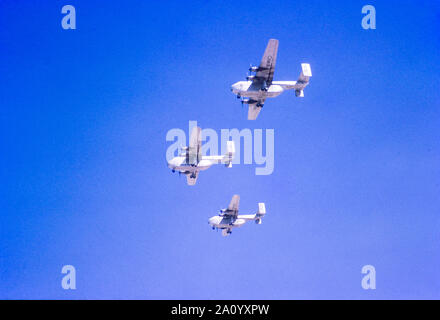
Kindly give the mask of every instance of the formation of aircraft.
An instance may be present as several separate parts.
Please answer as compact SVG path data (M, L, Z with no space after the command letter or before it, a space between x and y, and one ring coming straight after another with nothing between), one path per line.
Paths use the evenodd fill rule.
M201 139L201 127L194 127L190 137L190 146L181 148L183 149L179 156L175 157L168 162L168 166L173 172L177 171L186 175L188 185L195 185L199 172L207 169L215 164L223 163L226 167L231 168L232 166L232 161L235 155L235 146L234 141L227 141L227 151L225 155L221 156L202 156Z
M218 229L222 229L222 236L227 236L231 234L233 228L241 227L243 225L248 221L255 221L256 224L262 224L262 219L266 213L265 203L258 203L258 212L254 214L246 215L238 215L239 208L240 196L238 195L234 195L228 207L224 209L221 209L219 215L211 217L208 222L212 227L213 230Z
M279 41L275 39L270 39L267 46L259 66L251 66L248 71L255 74L247 76L246 81L241 81L234 83L231 87L231 91L240 99L242 104L248 104L248 120L256 120L260 111L264 105L266 98L276 97L286 90L294 89L296 97L304 97L304 89L309 83L309 78L312 76L310 64L306 63L301 64L302 71L297 81L273 81L274 73L276 62Z
M268 43L262 59L259 66L252 66L248 69L251 74L247 76L246 81L240 81L235 83L231 86L231 90L243 104L249 105L248 114L248 120L256 120L267 98L276 97L286 90L295 90L296 97L304 97L304 89L309 83L310 77L312 76L310 64L306 63L301 64L301 72L297 81L273 81L275 67L276 63L279 41L275 39L270 39ZM181 174L185 174L187 178L187 184L192 186L196 183L199 172L207 169L213 165L221 163L230 169L235 153L235 146L233 141L227 141L227 154L220 156L206 156L202 155L201 140L201 128L195 126L191 133L189 147L183 147L179 156L175 157L168 162L168 167L174 172L178 171ZM247 215L238 215L240 196L234 195L227 209L221 209L219 215L211 217L208 222L214 229L221 229L223 237L231 234L233 228L240 227L248 221L254 221L258 224L261 224L262 219L266 213L265 203L258 203L258 213Z

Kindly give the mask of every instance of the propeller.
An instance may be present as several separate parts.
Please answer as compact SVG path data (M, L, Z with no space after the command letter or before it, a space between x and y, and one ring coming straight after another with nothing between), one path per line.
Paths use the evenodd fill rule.
M250 71L248 72L258 72L260 68L259 67L252 64L250 64L250 66L248 70Z
M255 72L255 73L261 70L261 67L250 64L249 71L250 72Z
M247 74L246 80L250 75L251 77L253 72L257 72L257 71L253 69L256 68L253 64L250 64L249 67Z

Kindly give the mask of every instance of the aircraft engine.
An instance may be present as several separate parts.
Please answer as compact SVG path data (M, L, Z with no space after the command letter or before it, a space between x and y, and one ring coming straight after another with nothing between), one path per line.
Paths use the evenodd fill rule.
M259 67L257 66L251 66L249 69L250 72L258 72L259 71Z
M254 104L258 102L258 101L252 99L246 98L241 100L242 104Z

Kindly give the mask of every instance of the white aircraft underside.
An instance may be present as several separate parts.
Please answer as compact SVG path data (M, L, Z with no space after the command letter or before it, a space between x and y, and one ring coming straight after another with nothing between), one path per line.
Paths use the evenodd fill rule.
M241 97L246 97L261 100L268 98L272 98L277 96L281 94L284 90L282 86L272 83L266 91L261 90L261 88L257 88L253 85L252 81L240 81L232 85L232 89L233 93ZM291 81L294 82L296 81Z
M187 164L185 156L179 156L172 159L169 163L169 167L174 170L182 173L200 171L206 170L210 167L215 164L221 163L221 162L226 159L222 156L202 156L201 160L196 164Z

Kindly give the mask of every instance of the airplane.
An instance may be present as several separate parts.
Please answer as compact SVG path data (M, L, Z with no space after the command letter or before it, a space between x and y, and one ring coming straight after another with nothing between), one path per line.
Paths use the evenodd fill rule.
M256 74L247 76L247 81L240 81L235 83L231 86L231 90L243 104L249 104L248 115L248 120L255 120L264 105L266 98L276 97L286 90L294 89L296 97L304 97L304 89L309 83L309 78L312 76L310 64L306 63L301 64L302 71L297 81L273 81L274 72L275 68L279 41L275 39L270 39L267 46L259 66L251 66L248 72Z
M227 141L227 151L225 155L221 156L203 156L201 150L201 127L194 127L191 134L189 147L185 147L181 148L182 151L179 156L175 157L168 162L168 166L172 171L173 173L177 171L186 175L187 179L187 184L191 186L195 185L198 177L199 172L207 169L213 165L213 164L224 163L226 167L231 168L232 166L232 161L235 155L235 146L234 141Z
M266 213L265 203L258 203L258 211L256 214L246 215L238 215L239 207L240 195L234 195L228 207L229 208L221 209L219 215L211 217L208 222L209 225L211 225L213 230L218 229L222 229L222 236L227 236L231 234L233 228L240 227L248 221L255 221L256 224L262 224L262 219Z

